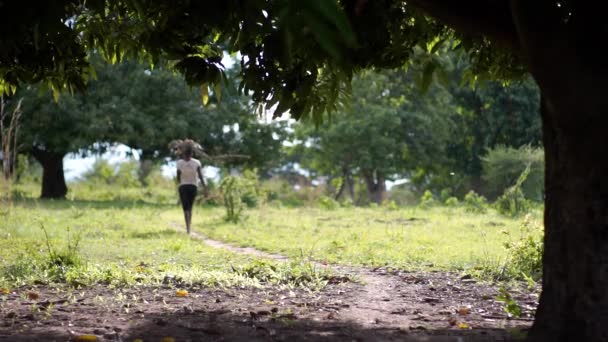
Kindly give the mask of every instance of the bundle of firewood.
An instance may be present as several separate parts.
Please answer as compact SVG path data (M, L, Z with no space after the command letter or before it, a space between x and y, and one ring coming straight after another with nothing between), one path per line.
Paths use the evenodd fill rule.
M172 155L173 155L179 158L185 150L191 150L193 153L193 157L199 159L203 160L210 164L220 164L220 163L235 159L247 159L250 157L246 155L235 154L231 154L217 155L211 156L206 153L201 145L197 142L191 139L177 139L171 141L168 145Z

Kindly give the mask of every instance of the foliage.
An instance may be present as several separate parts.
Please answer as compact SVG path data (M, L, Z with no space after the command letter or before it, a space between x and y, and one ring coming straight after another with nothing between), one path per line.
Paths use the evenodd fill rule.
M499 197L495 203L495 206L498 212L507 216L516 216L527 212L530 208L530 202L525 197L521 188L530 173L531 168L529 164L520 175L515 184L505 190L504 194Z
M447 147L447 153L452 156L445 165L446 170L451 172L443 175L449 185L460 195L473 188L492 199L496 198L506 187L496 189L492 183L487 191L480 182L485 170L483 156L490 150L505 146L515 148L526 145L536 148L542 145L541 132L541 121L537 111L540 105L539 89L531 78L509 84L493 81L489 81L474 87L464 87L460 79L470 71L470 64L456 53L448 60L453 67L449 89L455 109L446 119L450 122L449 143ZM517 179L520 169L511 180Z
M483 178L488 187L488 193L492 196L497 196L516 183L522 173L528 168L527 175L520 187L523 194L526 198L542 202L544 189L544 152L542 148L534 148L528 145L521 146L520 148L513 148L502 145L488 150L486 154L482 159L483 165Z
M244 265L233 267L233 271L238 275L256 280L263 284L286 285L290 287L302 287L314 290L318 290L324 287L333 276L325 269L318 270L314 263L307 261L301 261L296 259L288 263L278 263L260 260Z
M246 185L241 177L235 176L227 176L222 179L219 189L222 191L224 204L226 211L225 220L232 222L237 222L243 219L244 204L242 200L243 195L246 190Z
M465 210L469 212L478 213L485 213L487 210L487 202L485 197L479 195L475 191L471 190L465 196L463 202L465 205Z
M521 308L517 302L513 299L509 291L502 285L499 290L499 294L496 299L499 301L504 303L503 309L509 316L514 317L521 317Z
M451 196L446 199L444 203L445 203L446 206L453 207L457 206L459 203L458 198Z
M318 200L318 206L321 208L329 210L333 210L341 206L340 205L336 200L327 196L321 196Z
M305 122L294 125L296 140L289 152L297 157L300 166L316 174L335 179L341 179L353 200L362 205L365 201L349 192L361 181L366 189L365 199L380 202L385 190L384 182L400 175L409 176L422 168L429 174L438 163L445 148L448 128L439 119L450 111L449 96L442 88L434 87L429 97L420 97L413 82L414 70L406 73L400 70L363 73L353 80L352 88L353 96L347 107L332 114L331 120L326 126L316 127L312 122Z
M522 279L531 279L534 281L540 281L542 274L542 257L544 249L543 236L543 228L541 223L533 219L530 215L526 215L520 227L519 236L513 238L509 241L505 242L504 247L509 252L508 267L507 269L510 273L509 278Z
M423 194L420 199L420 206L427 207L435 204L437 202L436 201L433 194L430 190L426 190Z
M86 182L101 183L109 185L117 185L125 187L137 187L139 184L137 173L138 166L135 161L127 161L112 166L106 159L97 158L89 170L85 171L81 178Z

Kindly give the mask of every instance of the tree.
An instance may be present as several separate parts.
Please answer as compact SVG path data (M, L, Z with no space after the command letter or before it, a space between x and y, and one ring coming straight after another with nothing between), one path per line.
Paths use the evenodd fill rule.
M81 95L73 97L68 95L61 96L57 102L53 100L49 91L42 91L37 87L32 86L22 90L17 94L23 99L20 135L21 147L20 152L31 154L42 166L43 170L41 198L64 198L68 191L64 176L63 159L68 153L80 151L89 147L100 140L108 126L101 116L97 116L88 106ZM102 144L97 147L103 148Z
M482 164L481 157L486 154L487 150L502 145L518 148L524 145L540 146L542 142L540 118L538 114L539 102L538 90L532 79L527 78L508 85L504 85L496 81L490 81L478 86L470 87L462 87L459 82L466 70L466 64L456 68L452 83L449 88L455 103L456 109L448 119L452 122L449 143L447 149L449 155L454 156L445 167L455 173L458 180L465 180L459 184L455 184L455 189L463 194L473 188L476 192L490 195L481 180L482 170Z
M310 123L295 126L298 139L303 142L298 148L304 151L303 167L318 170L331 177L340 177L342 185L337 196L346 188L353 201L355 177L364 181L369 200L380 204L386 197L386 181L399 177L413 177L421 174L430 175L445 156L445 148L448 129L446 118L450 112L450 96L443 88L433 87L428 97L420 97L418 89L413 82L414 72L405 73L401 70L378 72L366 72L355 78L353 82L352 101L332 115L331 122L319 128Z
M473 60L475 73L497 77L509 77L529 71L540 87L543 142L546 154L545 246L542 296L529 339L562 341L571 340L605 340L608 335L608 293L605 261L608 257L608 183L603 179L608 172L608 159L602 151L608 142L604 129L606 107L605 82L607 68L596 48L605 41L605 20L602 2L539 0L450 1L446 0L376 1L355 0L333 1L196 1L88 1L84 7L74 0L36 3L3 2L0 32L0 77L5 91L22 82L47 79L56 87L67 85L81 89L87 66L83 45L96 45L109 58L120 58L125 51L171 56L191 84L204 85L202 90L221 81L221 48L242 52L242 87L252 94L254 101L277 105L277 114L289 110L296 118L308 113L320 113L335 109L341 94L353 73L368 67L394 67L409 60L414 46L421 46L431 51L442 38L455 36ZM425 74L432 74L433 66L429 63Z

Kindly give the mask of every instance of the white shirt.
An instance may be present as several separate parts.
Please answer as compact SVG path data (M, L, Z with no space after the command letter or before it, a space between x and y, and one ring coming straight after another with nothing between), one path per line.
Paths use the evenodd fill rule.
M197 170L202 166L199 160L192 158L188 161L181 159L177 161L177 168L180 172L180 185L190 184L196 186L198 183L197 175L198 176Z

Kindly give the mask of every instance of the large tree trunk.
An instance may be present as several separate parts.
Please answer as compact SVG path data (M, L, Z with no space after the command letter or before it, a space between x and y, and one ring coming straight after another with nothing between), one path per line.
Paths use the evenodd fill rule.
M385 179L383 175L378 172L372 171L363 171L363 177L366 183L367 188L369 197L371 201L375 203L380 204L386 199L386 188Z
M546 155L545 188L545 252L543 258L543 288L535 322L530 334L530 340L547 341L608 341L608 161L605 150L608 145L608 135L605 131L606 118L595 117L599 120L574 123L570 120L558 120L567 116L575 116L577 112L557 108L549 109L545 102L542 109L544 142Z
M604 23L601 14L600 8L588 8L588 12L577 11L569 18L568 10L549 1L511 0L513 13L521 42L522 51L529 68L541 89L542 101L543 138L545 149L545 252L543 256L543 287L535 321L528 338L534 341L608 341L608 157L605 152L608 145L608 101L606 81L608 77L608 68L599 51L590 47L591 42L604 41L604 32L589 25ZM600 6L589 1L584 7Z
M65 181L63 163L64 153L51 152L38 149L35 149L31 152L38 162L43 166L43 171L41 198L51 198L56 199L65 198L67 191L67 186Z

